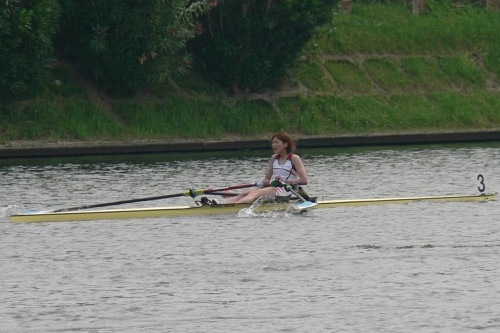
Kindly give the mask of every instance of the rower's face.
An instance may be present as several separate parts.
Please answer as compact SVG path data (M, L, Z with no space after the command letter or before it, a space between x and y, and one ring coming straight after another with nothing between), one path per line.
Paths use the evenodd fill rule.
M286 152L286 149L288 145L288 143L282 141L275 137L275 138L272 139L272 149L274 153L279 153Z

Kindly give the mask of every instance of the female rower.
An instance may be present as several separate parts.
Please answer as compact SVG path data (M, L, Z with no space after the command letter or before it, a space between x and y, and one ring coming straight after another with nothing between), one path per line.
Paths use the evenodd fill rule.
M270 198L283 197L289 197L292 193L283 187L269 187L272 181L277 181L285 184L296 185L306 185L308 181L307 172L300 157L294 153L296 146L294 139L287 132L279 132L272 136L271 146L274 153L271 157L262 184L263 187L244 192L234 197L226 199L224 203L252 203L260 197Z

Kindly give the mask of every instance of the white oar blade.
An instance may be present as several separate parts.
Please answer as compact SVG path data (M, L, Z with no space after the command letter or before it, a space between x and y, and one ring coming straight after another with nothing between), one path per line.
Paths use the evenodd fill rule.
M303 210L311 208L317 205L317 203L315 202L306 201L302 202L295 204L296 209L301 210Z

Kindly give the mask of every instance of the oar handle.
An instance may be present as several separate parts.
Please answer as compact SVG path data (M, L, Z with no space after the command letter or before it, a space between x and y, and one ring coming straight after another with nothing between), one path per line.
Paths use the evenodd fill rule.
M226 187L224 188L214 189L196 190L197 191L201 191L201 193L196 193L199 194L206 194L214 192L226 191L235 189L239 189L257 186L257 183L247 183L249 184L244 184Z
M247 184L244 184L231 186L223 188L211 189L190 189L188 195L194 198L199 195L208 194L212 194L215 192L229 191L229 190L246 188L251 187L257 186L257 183L251 183Z
M236 196L240 194L239 192L211 192L208 194L213 195L228 196L228 197L231 196Z
M309 202L311 201L307 200L293 188L293 186L289 184L287 184L280 180L276 180L275 183L276 181L279 185L277 186L281 186L285 187L286 190L289 191L299 198L302 202ZM273 186L272 184L271 186Z

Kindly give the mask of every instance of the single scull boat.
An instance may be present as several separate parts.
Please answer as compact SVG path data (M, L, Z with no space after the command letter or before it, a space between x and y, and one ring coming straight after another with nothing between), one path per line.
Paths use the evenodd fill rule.
M259 213L276 211L297 210L297 206L289 203L274 203L248 204L205 204L197 203L197 205L162 207L113 209L103 210L85 210L63 211L41 212L14 214L10 216L11 221L15 223L50 222L93 220L151 218L175 216L229 214L235 214L243 209L252 207L253 212ZM496 192L473 195L452 195L434 196L387 198L365 199L335 200L319 200L316 205L307 209L329 208L383 204L409 203L422 201L439 202L472 202L491 201L496 200Z

